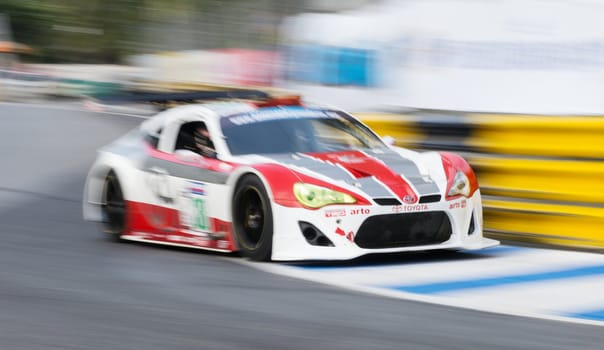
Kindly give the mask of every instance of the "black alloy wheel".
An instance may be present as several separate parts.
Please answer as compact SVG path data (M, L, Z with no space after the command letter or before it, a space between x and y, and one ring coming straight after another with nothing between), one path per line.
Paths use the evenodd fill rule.
M255 175L249 174L241 178L236 188L233 203L233 227L238 246L242 255L247 257L255 261L270 261L272 250L273 225L272 214L269 199L265 188L261 180Z
M104 228L104 232L112 236L114 239L119 240L125 229L126 215L126 207L121 187L118 179L114 172L110 172L105 179L104 192L104 200L102 206Z

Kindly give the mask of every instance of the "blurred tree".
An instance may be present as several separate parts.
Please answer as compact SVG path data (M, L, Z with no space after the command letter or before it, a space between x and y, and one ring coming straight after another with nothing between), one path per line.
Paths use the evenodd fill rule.
M51 20L53 13L45 8L41 9L37 7L38 1L32 0L3 0L0 4L0 12L6 15L9 20L12 31L13 40L30 44L41 44L44 37L44 24ZM0 33L3 37L7 33Z
M59 0L0 0L0 12L9 16L14 39L33 47L36 53L32 58L40 61L53 62L118 63L130 54L172 50L200 49L233 47L254 48L274 47L277 43L277 28L282 17L304 9L304 0L170 0Z
M0 4L0 12L9 16L14 39L34 47L37 57L42 60L49 61L86 62L102 62L113 63L118 62L120 57L127 53L129 48L124 42L136 35L138 29L136 25L140 11L136 10L144 5L144 0L89 0L85 2L77 0L64 0L52 3L42 0L3 0Z

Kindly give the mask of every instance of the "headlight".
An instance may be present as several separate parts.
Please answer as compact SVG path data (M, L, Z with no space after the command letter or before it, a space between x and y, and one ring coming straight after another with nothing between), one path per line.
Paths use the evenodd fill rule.
M311 208L318 208L332 204L351 204L356 203L356 199L350 195L323 187L320 186L302 183L295 183L293 187L293 191L296 198L301 204Z
M453 180L452 185L447 195L449 197L457 195L462 195L469 198L470 186L469 181L466 175L462 171L457 171Z

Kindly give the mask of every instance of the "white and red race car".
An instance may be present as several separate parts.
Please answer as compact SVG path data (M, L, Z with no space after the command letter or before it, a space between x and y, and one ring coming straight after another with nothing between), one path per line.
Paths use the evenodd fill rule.
M477 249L498 245L497 241L483 237L481 196L475 174L466 161L456 154L431 152L419 153L389 145L352 115L332 108L304 105L294 98L277 99L259 102L229 101L183 105L164 111L145 121L136 129L101 149L88 175L83 203L85 219L103 222L105 231L120 239L189 247L228 252L236 251L253 260L293 261L298 260L346 260L367 254L438 249ZM201 126L206 128L216 153L208 158L196 152L198 144L193 131Z

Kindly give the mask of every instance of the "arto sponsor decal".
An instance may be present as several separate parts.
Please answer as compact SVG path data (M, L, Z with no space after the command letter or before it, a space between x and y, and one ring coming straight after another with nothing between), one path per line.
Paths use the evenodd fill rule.
M453 209L466 208L467 204L467 202L464 198L464 200L457 202L452 203L449 205L449 209Z
M366 215L370 213L370 209L366 208L356 208L354 209L350 209L350 215Z
M353 231L350 231L347 233L342 229L339 227L337 227L335 233L341 236L343 236L347 239L352 242L354 241L354 235Z
M410 212L414 212L428 210L428 205L424 204L417 204L413 205L401 205L393 206L391 210L395 213Z

